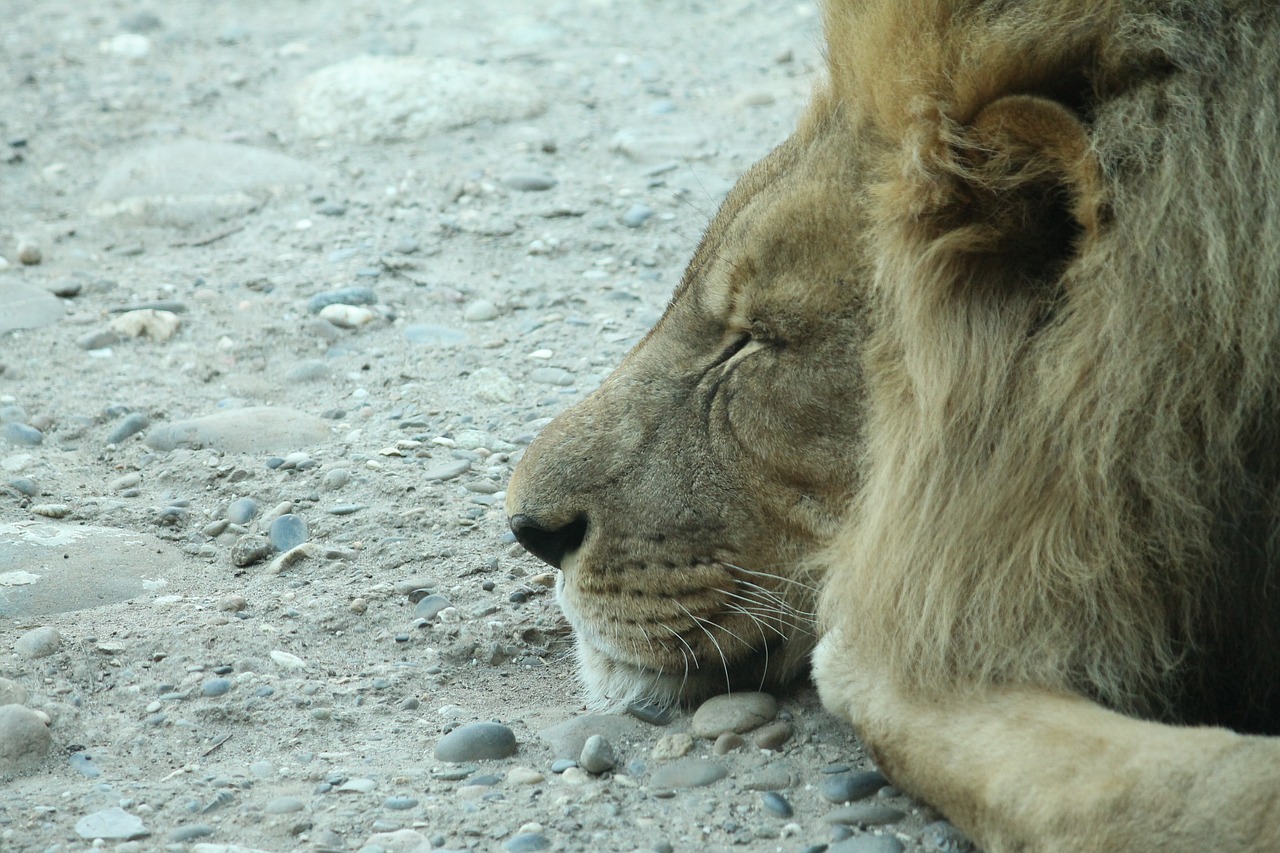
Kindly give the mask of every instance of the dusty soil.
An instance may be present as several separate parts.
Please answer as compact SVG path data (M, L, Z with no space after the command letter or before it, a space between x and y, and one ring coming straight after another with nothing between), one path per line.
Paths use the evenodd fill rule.
M5 79L0 94L0 365L0 670L52 724L48 755L0 787L0 850L296 849L403 849L373 835L405 828L444 848L595 850L808 849L850 836L938 850L925 827L936 815L887 789L876 796L906 816L870 836L823 821L835 806L820 794L824 768L869 766L852 737L803 686L780 700L793 734L775 750L696 740L692 752L727 766L729 777L706 787L659 790L649 783L659 738L688 730L688 719L634 726L612 740L619 767L603 774L555 773L542 729L586 714L545 569L510 540L501 491L524 446L545 421L590 391L659 315L703 226L736 175L786 136L820 70L816 9L793 0L717 3L600 0L437 2L128 2L9 3L0 43ZM429 62L450 59L501 77L489 102L479 88L410 87L440 115L424 126L375 103L316 93L313 74L360 56ZM496 719L515 731L517 755L462 768L435 759L434 746L451 727ZM277 515L304 524L307 546L283 562L260 542ZM96 843L83 818L118 807L146 826ZM19 639L45 626L59 632L57 650L36 657ZM763 773L789 802L790 818L762 803ZM452 607L427 619L414 612L426 592L445 596ZM320 315L316 296L355 287L336 301L356 304ZM324 97L350 120L321 128ZM223 418L183 431L171 426L210 415Z

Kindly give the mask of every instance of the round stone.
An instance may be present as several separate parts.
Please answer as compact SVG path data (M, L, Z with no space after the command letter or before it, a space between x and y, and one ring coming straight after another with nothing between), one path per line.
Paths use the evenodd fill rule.
M60 647L61 636L57 629L50 626L45 626L26 632L14 642L13 648L22 658L35 659L50 656Z
M460 727L445 735L436 746L435 755L437 760L453 763L462 763L487 760L497 760L513 756L517 750L517 742L513 731L507 726L491 722L479 722Z
M0 778L20 774L39 764L49 751L52 741L46 716L22 705L9 704L0 706Z
M232 547L230 556L233 564L239 567L245 567L259 562L270 556L273 552L273 545L266 537L255 535L245 535L238 538Z
M499 310L493 302L483 299L478 299L468 304L464 309L463 315L464 319L470 322L485 322L495 320L499 315Z
M298 546L307 541L308 533L308 526L302 517L292 513L286 513L273 520L268 531L268 539L275 550L283 552Z
M557 180L551 176L539 174L520 174L507 177L502 181L506 186L517 191L528 192L546 191L556 186Z
M776 720L765 725L755 731L752 738L757 748L771 750L777 750L790 739L792 732L791 724L784 720Z
M621 220L624 225L631 228L639 228L653 216L655 211L646 205L637 203L628 208L622 216Z
M551 770L553 773L560 774L571 768L577 767L577 762L571 759L560 758L553 761L551 765Z
M753 730L773 720L777 713L777 702L771 695L761 692L730 693L713 697L702 704L694 714L691 724L691 731L697 736L713 740L727 732L741 733Z
M432 594L419 599L415 607L415 617L431 620L445 609L453 606L450 600L443 595Z
M134 412L125 416L109 433L106 438L107 444L118 444L146 429L150 424L149 418L143 412Z
M322 486L328 490L336 490L346 485L351 480L351 474L349 469L345 468L335 468L325 472L322 476L321 481Z
M788 800L782 795L774 791L764 791L761 796L762 805L769 811L778 816L784 818L789 818L793 816L793 809Z
M385 808L392 810L408 810L414 808L419 804L419 800L413 797L401 796L387 797L383 804Z
M192 825L181 826L176 828L169 833L168 840L174 843L181 843L191 841L199 838L208 837L214 834L214 828L201 824L190 824Z
M722 779L727 775L727 770L721 765L710 760L695 758L686 758L663 766L654 771L650 779L650 788L686 788L706 786Z
M10 422L0 427L0 437L12 444L24 446L37 446L43 442L43 434L40 430L26 424Z
M877 792L881 788L888 784L887 779L877 771L839 774L828 777L822 780L819 786L819 793L826 801L834 803L846 803L866 798Z
M258 513L259 508L257 502L248 496L234 499L227 508L226 517L232 524L244 525L253 519Z
M205 697L216 697L224 695L231 690L233 683L230 679L224 678L213 678L205 681L202 686L202 692Z
M578 764L584 769L593 774L600 774L613 769L617 765L612 745L603 737L599 735L590 735L584 744Z
M855 803L834 810L823 817L823 821L828 824L837 825L875 826L895 823L905 818L905 813L898 809L891 807L873 803Z

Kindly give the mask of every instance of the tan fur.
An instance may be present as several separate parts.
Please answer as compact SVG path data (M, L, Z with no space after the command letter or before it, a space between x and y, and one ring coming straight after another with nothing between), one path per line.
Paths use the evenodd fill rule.
M1267 2L832 0L824 10L831 70L795 136L745 176L716 217L664 319L595 395L551 425L530 449L507 494L514 528L534 548L564 544L562 598L577 634L588 686L614 699L687 696L790 678L811 642L811 586L821 585L814 675L827 706L852 720L897 784L936 804L990 850L1280 850L1280 741L1170 723L1205 723L1273 733L1280 729L1280 602L1274 602L1280 556L1280 124L1280 12Z

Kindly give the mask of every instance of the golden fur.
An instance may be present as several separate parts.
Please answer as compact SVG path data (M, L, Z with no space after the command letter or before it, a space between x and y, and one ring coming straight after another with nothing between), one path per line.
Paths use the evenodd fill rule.
M1280 12L1271 3L1158 0L831 0L825 10L830 73L794 136L742 178L715 219L662 321L594 395L546 428L517 471L507 497L514 530L532 551L563 568L560 598L576 631L587 686L604 700L687 697L792 678L812 645L814 589L820 587L814 676L826 705L850 719L895 782L939 807L989 850L1280 850L1280 741L1232 733L1280 731L1280 422L1280 109Z

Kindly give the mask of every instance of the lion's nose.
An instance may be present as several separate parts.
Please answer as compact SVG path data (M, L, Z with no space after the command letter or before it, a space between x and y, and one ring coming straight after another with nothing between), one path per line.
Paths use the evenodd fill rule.
M565 556L579 548L585 539L588 525L586 514L580 514L569 523L556 527L549 527L530 516L525 514L517 514L509 519L510 528L521 545L538 558L559 570Z

